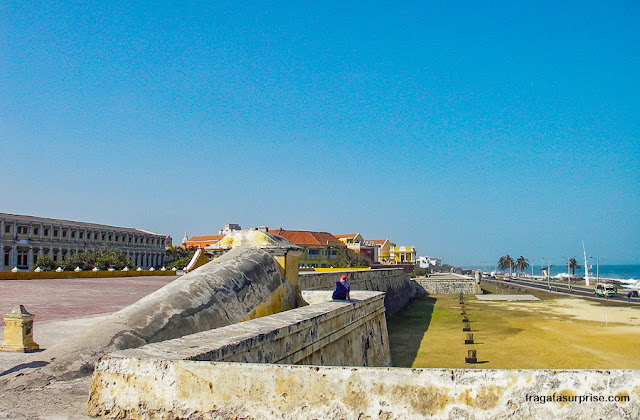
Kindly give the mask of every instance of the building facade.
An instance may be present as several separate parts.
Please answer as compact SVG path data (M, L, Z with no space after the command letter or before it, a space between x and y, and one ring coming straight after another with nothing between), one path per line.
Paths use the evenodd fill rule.
M21 270L32 270L38 257L48 256L55 261L61 261L73 254L106 247L120 249L137 266L144 268L158 268L164 265L165 250L171 243L171 237L138 229L56 219L0 213L0 271L9 271L14 268Z
M299 258L299 265L303 268L327 268L332 267L336 264L338 249L347 247L333 235L327 232L304 231L294 230L285 230L281 228L279 229L266 230L270 233L281 236L291 242L303 248L304 252Z
M355 234L343 234L335 235L337 239L343 243L351 250L364 256L373 264L378 263L379 261L379 253L378 255L379 248L378 246L371 244L366 241L361 234L357 233Z

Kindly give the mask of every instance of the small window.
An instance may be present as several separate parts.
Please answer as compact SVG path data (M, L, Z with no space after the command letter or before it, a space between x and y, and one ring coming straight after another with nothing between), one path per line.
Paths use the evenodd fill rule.
M62 237L65 238L67 237L67 232L66 230L62 230Z
M109 241L113 240L112 239L112 235L109 235L108 238Z
M106 236L105 234L102 234L101 238L103 242L105 240Z
M115 237L115 241L118 242L119 242L119 237L117 234Z
M85 232L79 232L79 239L83 239L84 233Z
M53 234L54 237L58 237L58 229L54 229Z
M132 242L132 238L130 236L128 239L128 243L131 243Z
M39 228L34 228L34 235L39 235Z
M10 233L11 227L10 225L5 225L5 233Z
M47 236L49 235L49 230L50 229L46 228L44 230L44 235Z
M75 238L75 236L76 232L74 231L72 231L71 234L71 238Z

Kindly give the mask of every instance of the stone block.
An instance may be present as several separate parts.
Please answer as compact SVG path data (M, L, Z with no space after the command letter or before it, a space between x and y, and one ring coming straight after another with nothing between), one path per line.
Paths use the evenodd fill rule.
M33 322L35 315L29 313L23 305L18 305L9 313L4 315L4 340L0 348L1 351L16 352L31 352L39 350L39 345L33 341Z

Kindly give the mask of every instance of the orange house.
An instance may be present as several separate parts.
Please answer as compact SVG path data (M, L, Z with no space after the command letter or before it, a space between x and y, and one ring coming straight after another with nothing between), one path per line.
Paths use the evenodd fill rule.
M185 237L181 245L183 247L186 249L193 248L205 248L205 246L212 245L220 241L225 235L206 235L204 236L194 236L190 238Z

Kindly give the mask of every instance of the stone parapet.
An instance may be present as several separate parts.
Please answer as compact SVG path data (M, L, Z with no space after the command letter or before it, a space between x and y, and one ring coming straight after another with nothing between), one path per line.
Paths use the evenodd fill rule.
M320 295L322 302L248 321L132 349L111 353L107 358L158 358L170 360L184 360L302 364L321 363L331 365L358 366L390 366L390 361L386 321L384 316L383 293L361 291L353 293L353 302L327 300L326 292L304 292Z
M386 316L388 317L403 307L412 299L416 296L416 289L411 282L408 275L401 269L383 269L352 271L312 272L301 272L299 275L299 287L301 291L334 290L336 282L340 281L340 276L346 275L351 286L351 291L363 290L378 291L385 292L385 300Z
M459 275L450 274L452 275L433 275L427 278L417 278L411 279L418 291L418 294L424 293L436 295L445 294L457 294L461 293L466 294L477 294L482 293L479 285L475 279Z
M357 419L365 418L420 419L429 417L478 419L495 418L640 418L640 372L636 370L471 370L333 367L186 361L143 358L105 357L97 364L89 402L89 414L121 419L174 418L244 418L251 419L274 418L292 419L305 418L332 418Z

